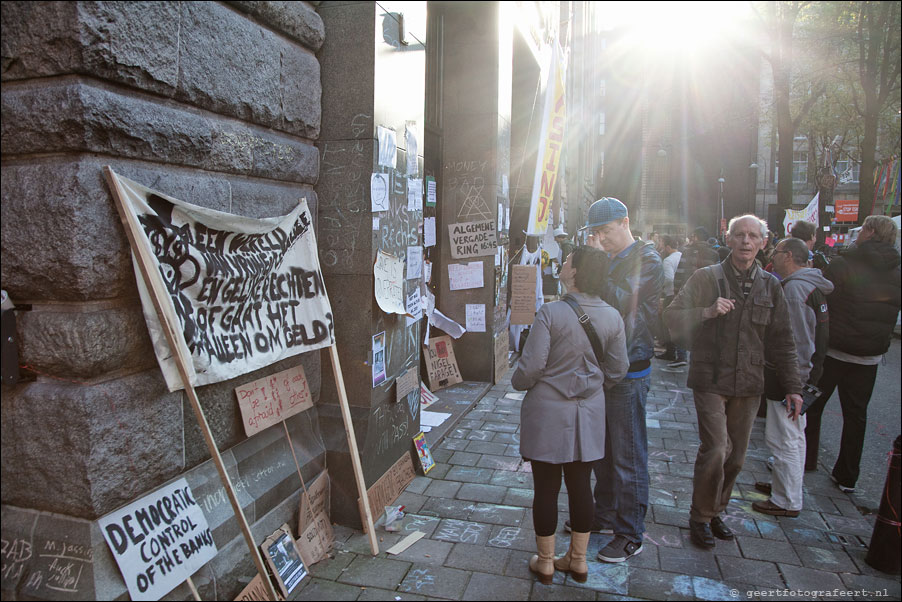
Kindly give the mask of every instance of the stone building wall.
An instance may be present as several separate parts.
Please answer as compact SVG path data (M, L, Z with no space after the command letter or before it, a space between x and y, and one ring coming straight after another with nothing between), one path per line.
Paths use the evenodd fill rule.
M3 598L112 599L125 595L125 586L95 520L178 476L186 476L213 530L219 555L193 578L204 599L232 599L256 572L185 394L168 392L155 359L141 311L128 244L102 173L103 166L164 193L195 204L252 217L284 215L304 196L316 216L321 100L320 66L315 54L324 42L324 24L310 3L300 2L3 2L2 11L2 285L15 304L22 381L2 389ZM296 525L299 480L284 430L273 428L250 439L244 435L233 387L299 363L295 357L242 378L197 389L204 409L258 542L284 522ZM287 421L305 480L319 473L326 455L314 409ZM319 352L300 356L316 400L322 387ZM72 558L66 576L45 552L65 544ZM182 585L168 597L183 598L189 595Z

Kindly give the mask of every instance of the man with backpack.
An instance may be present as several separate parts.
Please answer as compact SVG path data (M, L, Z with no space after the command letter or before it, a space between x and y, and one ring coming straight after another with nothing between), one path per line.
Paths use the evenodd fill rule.
M726 261L695 271L665 312L665 322L674 337L690 342L691 358L687 386L693 390L699 425L700 446L696 457L689 525L691 542L705 548L714 548L715 537L729 541L735 537L720 516L726 509L734 483L743 465L751 430L764 388L764 366L765 348L774 362L787 405L797 415L802 405L801 384L787 303L778 280L758 266L755 259L767 240L767 224L753 215L743 215L730 221L727 240L731 253Z

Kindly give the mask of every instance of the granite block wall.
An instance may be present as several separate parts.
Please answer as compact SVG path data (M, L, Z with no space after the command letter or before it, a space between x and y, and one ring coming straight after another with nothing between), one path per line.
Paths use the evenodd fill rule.
M189 404L182 392L168 393L157 365L141 311L127 242L101 171L104 166L164 193L196 204L255 218L285 214L304 196L317 216L315 186L321 169L317 148L322 116L319 50L325 40L324 22L308 2L3 2L2 7L0 218L2 225L2 285L15 304L22 380L2 389L2 534L4 550L3 598L115 599L127 593L95 520L175 478L185 475L209 521L220 554L194 578L205 599L232 599L256 572ZM199 397L255 535L262 539L285 521L296 525L299 479L285 431L277 426L248 439L244 434L233 390L237 385L302 363L316 400L321 392L320 354L312 352L243 377L198 389ZM316 408L288 420L288 430L306 480L322 470L326 453ZM65 547L79 576L64 575L45 555ZM177 600L191 595L179 587L169 597Z

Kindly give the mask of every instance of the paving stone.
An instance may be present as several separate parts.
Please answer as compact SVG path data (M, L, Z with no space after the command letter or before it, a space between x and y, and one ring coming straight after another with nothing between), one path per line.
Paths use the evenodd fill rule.
M503 455L508 448L508 444L499 442L473 441L469 441L465 451L480 454L488 454Z
M629 569L628 562L615 564L593 561L588 561L588 577L586 583L577 583L568 574L565 584L573 587L586 588L601 592L623 595L627 595L628 591Z
M461 599L471 576L470 572L446 567L436 567L416 566L411 568L407 575L398 587L398 591L418 594L430 597L449 599Z
M454 498L461 486L461 483L457 481L437 480L434 479L426 488L422 495L429 497L435 497Z
M507 433L516 433L519 427L519 424L513 424L506 422L485 422L482 428L485 430Z
M887 574L869 565L865 560L869 550L863 549L857 549L847 548L846 552L851 558L855 564L857 569L857 572L866 575L878 577L885 577Z
M483 455L478 462L476 466L486 468L502 470L517 471L522 464L521 458L515 457L493 455Z
M695 598L699 600L714 600L718 601L727 600L747 600L751 598L748 596L746 587L734 587L738 584L730 584L714 580L696 576L691 578L692 587L694 592Z
M456 495L456 499L479 502L492 503L501 503L507 490L503 487L487 484L473 483L466 483L461 486Z
M356 554L371 555L371 545L368 535L359 532L343 543L336 542L335 549L339 552L350 552ZM378 535L379 550L383 551L401 540L401 534L380 532Z
M453 544L446 542L423 538L416 542L400 554L388 556L391 558L402 561L411 562L418 566L422 565L435 566L441 566L445 564L446 560L452 549ZM438 521L435 522L437 527Z
M356 558L356 554L347 552L333 552L331 557L324 559L310 567L310 573L313 577L318 579L335 580L339 577L344 569Z
M844 585L840 577L833 573L809 568L795 566L782 563L778 565L783 574L788 588L794 590L808 590L825 591L837 589L844 589Z
M491 533L486 545L504 549L515 549L525 551L535 551L535 533L532 528L532 523L527 527L517 527L503 526L499 525L492 527Z
M522 526L531 524L531 521L527 524L525 520L527 511L524 508L515 506L486 503L477 503L469 518L470 521L479 522L490 524L510 526Z
M456 439L452 439L446 438L441 444L442 448L455 451L465 450L471 442L464 438Z
M526 600L529 596L532 586L532 581L510 577L474 572L464 593L463 600Z
M497 433L493 431L481 430L471 430L466 438L470 440L485 441L492 441Z
M813 546L803 545L794 546L802 566L835 572L843 572L858 573L857 566L843 549L831 549Z
M400 505L404 506L404 512L416 512L420 510L424 504L428 501L428 497L416 494L406 490L395 500L394 505Z
M436 463L430 471L429 476L434 479L441 479L445 478L451 467L449 464L440 463Z
M743 583L761 587L783 587L783 580L774 562L726 556L718 556L717 559L723 579L728 582ZM775 557L773 561L779 561L780 557Z
M521 453L520 451L519 444L513 443L515 444L508 444L506 449L503 455L510 457L521 457Z
M468 439L470 433L470 429L458 428L457 427L447 434L447 438L462 439Z
M429 477L425 476L415 476L413 480L407 487L405 491L412 493L418 494L422 494L425 490L431 483L434 480Z
M693 546L692 548L659 548L659 562L662 570L679 573L685 575L705 577L715 579L720 579L720 572L713 552L709 550L702 550Z
M902 584L898 577L893 578L868 575L859 575L842 573L841 578L849 590L864 590L872 592L870 599L876 599L878 595L882 598L894 599L899 600L902 596Z
M657 505L653 505L653 519L655 523L680 527L688 527L689 516L687 512L671 507Z
M424 596L375 588L360 588L363 590L357 599L359 601L376 601L383 600L387 601L402 600L402 601L427 600L428 598Z
M450 461L447 463L457 466L466 466L470 467L475 466L481 457L481 455L479 454L462 451L457 451L452 454Z
M342 584L334 581L314 578L300 592L304 599L328 601L337 600L356 600L362 589L358 586Z
M457 543L453 547L444 563L448 567L489 573L502 574L508 562L511 551L506 549L501 549L479 545Z
M468 414L466 418L463 419L458 422L458 427L468 429L474 430L483 428L483 421L478 419L478 414L475 418L470 418Z
M514 506L532 507L534 494L533 490L514 487L506 488L506 493L502 503Z
M519 433L497 432L492 440L496 442L511 443L520 443L520 437Z
M531 473L515 472L500 470L495 470L490 480L490 484L507 487L524 488L532 489L533 485L533 479Z
M444 478L448 480L459 481L473 483L489 483L493 475L492 469L486 468L481 468L454 466L447 473Z
M485 545L489 539L492 527L489 525L468 521L464 521L455 519L443 519L433 533L432 538L437 540L446 541L453 543L463 543L477 545Z
M781 524L764 520L760 521L754 521L762 538L770 540L783 541L788 541Z
M628 588L629 595L634 597L652 600L694 600L694 592L691 577L649 569L636 569L630 572Z
M532 592L528 599L533 601L564 602L572 601L576 602L589 601L593 601L597 598L595 592L591 590L567 586L553 583L550 585L544 585L535 580L532 587Z
M861 537L869 540L873 532L873 526L862 517L854 517L831 515L821 515L827 524L827 528L837 533L862 536Z
M741 553L735 538L732 540L722 540L716 538L716 546L713 553L718 556L726 556L741 557ZM689 550L704 551L692 543L688 526L684 529L680 529L680 535L682 543L682 548ZM734 533L739 534L739 532L734 529Z
M654 546L659 547L683 547L683 540L680 528L675 526L661 524L647 520L646 525L645 541L647 541Z
M736 540L743 557L756 560L763 560L775 562L780 562L797 565L802 565L801 561L798 557L793 546L787 542L781 542L749 536L738 536Z
M395 589L411 568L411 563L379 557L358 555L336 581L352 585L379 587L387 589Z
M454 451L441 448L431 449L432 456L435 462L450 463L449 460L454 455Z
M429 499L422 507L419 512L425 515L451 519L464 520L468 519L474 507L474 503L463 500L458 500L439 497L435 497Z

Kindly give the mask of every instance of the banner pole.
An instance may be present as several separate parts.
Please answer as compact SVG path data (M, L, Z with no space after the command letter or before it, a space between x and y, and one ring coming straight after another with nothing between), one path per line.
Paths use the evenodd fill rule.
M195 586L191 577L189 577L186 581L192 593L192 595L196 601L200 602L201 598L198 591Z
M223 462L195 390L188 375L187 362L182 349L177 343L181 334L170 321L168 314L164 311L160 299L167 297L166 289L155 270L148 250L136 240L136 232L140 232L140 228L125 206L125 196L111 168L106 165L104 172L131 247L135 254L142 278L150 291L152 301L168 343L175 359L178 370L199 426L225 489L259 574L260 574L270 600L277 600L276 593L270 580L264 563Z
M364 517L373 556L379 554L379 547L376 538L374 525L358 450L346 392L336 343L329 347L335 381L339 396L339 403L349 444L351 459L356 482L361 498L364 511Z

